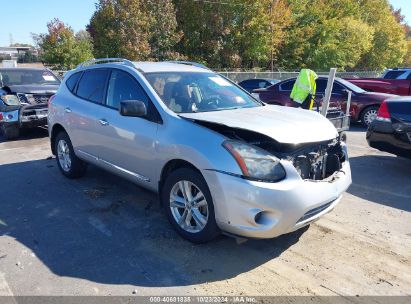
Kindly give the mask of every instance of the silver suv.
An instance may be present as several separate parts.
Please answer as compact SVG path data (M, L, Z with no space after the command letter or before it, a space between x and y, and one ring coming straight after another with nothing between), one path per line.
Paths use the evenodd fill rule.
M335 128L326 118L312 111L263 104L233 82L198 64L186 62L132 62L121 59L101 59L84 63L68 73L55 96L50 100L48 122L51 147L61 171L67 178L78 178L84 174L88 163L98 166L130 180L141 186L159 193L167 218L182 237L197 243L209 241L221 232L237 236L261 238L271 238L306 226L334 208L352 181L346 145L341 141Z

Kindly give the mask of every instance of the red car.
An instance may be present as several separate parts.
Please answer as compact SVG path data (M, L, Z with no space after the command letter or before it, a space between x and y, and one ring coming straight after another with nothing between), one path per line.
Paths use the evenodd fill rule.
M348 90L352 92L352 96L350 109L351 121L361 121L364 126L368 126L375 118L380 104L386 99L395 97L398 95L386 94L382 93L368 92L353 84L352 83L340 78L336 78L334 84L330 104L332 106L340 106L345 112L347 98L348 94ZM267 88L254 90L253 93L258 94L258 98L265 103L281 105L286 106L297 107L300 105L293 101L289 97L296 78L291 78L273 85ZM327 83L327 77L320 77L316 80L317 86L317 95L324 95Z
M393 79L371 78L360 78L356 79L346 79L350 82L368 91L375 92L380 92L394 94L403 96L407 96L411 95L411 80L406 79ZM411 79L411 75L410 78Z
M346 79L365 90L373 92L378 92L394 94L403 96L407 96L411 95L411 68L402 68L400 69L397 68L393 69L389 69L385 71L381 78L358 78Z

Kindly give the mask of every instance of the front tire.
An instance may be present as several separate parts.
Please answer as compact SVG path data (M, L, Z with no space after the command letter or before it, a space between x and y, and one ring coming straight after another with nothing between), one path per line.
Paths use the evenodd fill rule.
M361 117L360 117L362 125L367 128L371 123L376 118L379 107L377 106L371 106L366 108L365 108L361 114Z
M169 221L176 231L184 238L194 243L203 243L211 241L219 234L219 230L215 220L214 206L210 192L206 182L201 174L196 170L189 168L182 168L174 171L167 177L161 191L162 202Z
M73 147L70 138L66 132L61 132L56 136L55 145L55 150L57 163L60 170L63 175L69 178L77 178L82 177L85 173L87 166L87 164L80 159L75 155Z
M20 130L18 126L16 125L12 125L8 126L4 124L2 126L2 132L4 137L8 140L10 140L18 138L20 135Z

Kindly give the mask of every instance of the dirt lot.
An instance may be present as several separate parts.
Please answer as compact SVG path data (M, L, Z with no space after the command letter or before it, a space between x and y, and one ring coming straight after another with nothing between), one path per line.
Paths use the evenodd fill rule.
M159 206L156 196L130 183L91 166L87 175L79 180L67 180L60 174L50 151L47 133L43 130L29 131L21 140L6 142L0 139L0 295L145 295L389 295L411 295L411 161L376 151L367 146L363 129L355 129L348 134L354 183L336 209L305 230L270 240L252 240L239 245L234 239L223 237L207 245L193 245L179 238L169 225Z

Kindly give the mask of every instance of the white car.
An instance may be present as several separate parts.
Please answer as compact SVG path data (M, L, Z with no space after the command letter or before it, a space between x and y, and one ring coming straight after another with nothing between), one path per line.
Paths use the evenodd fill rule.
M285 107L267 105L255 99L247 92L229 80L202 66L186 62L132 62L121 59L102 59L85 63L68 73L55 96L49 102L48 124L52 150L57 157L57 163L62 173L69 178L81 177L85 172L86 164L90 163L119 175L160 194L162 204L170 222L181 236L193 242L208 242L221 232L237 236L256 238L272 238L306 226L334 208L352 181L346 145L340 138L335 128L326 118L315 112Z

